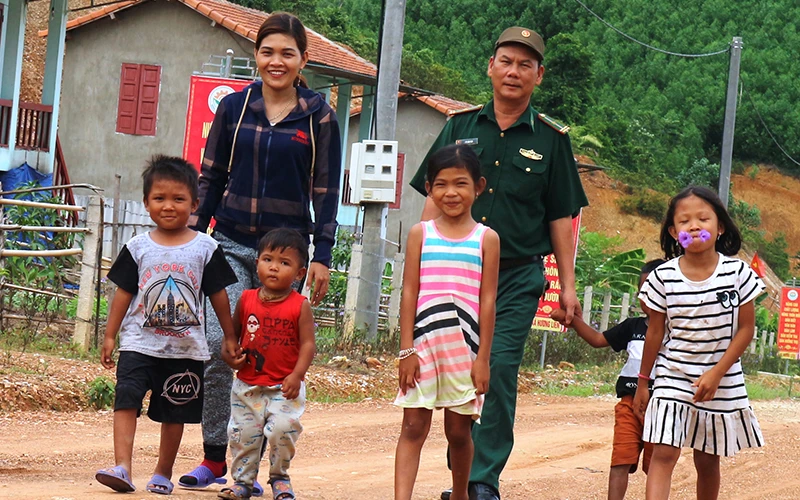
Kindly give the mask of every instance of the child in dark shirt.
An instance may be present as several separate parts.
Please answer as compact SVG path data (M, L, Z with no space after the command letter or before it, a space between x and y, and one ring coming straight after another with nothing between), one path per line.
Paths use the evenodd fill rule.
M581 317L575 315L571 326L588 344L595 348L610 347L618 353L624 349L628 351L628 359L621 372L616 384L616 393L620 400L615 408L615 421L611 465L609 476L608 500L619 500L624 499L628 483L628 475L636 471L640 454L643 449L642 470L647 473L652 452L652 444L643 442L643 422L635 415L632 404L639 382L639 374L645 337L649 320L650 310L641 300L640 305L646 316L629 318L602 334L583 321ZM660 259L648 261L642 268L639 283L640 288L652 270L666 261ZM551 318L564 324L564 310L557 309L551 313Z

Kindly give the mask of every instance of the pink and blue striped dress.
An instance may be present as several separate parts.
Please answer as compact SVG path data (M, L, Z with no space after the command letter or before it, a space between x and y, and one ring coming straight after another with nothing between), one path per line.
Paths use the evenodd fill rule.
M483 242L487 227L478 223L471 233L463 239L455 240L442 236L437 229L434 221L422 222L423 234L420 267L420 284L414 329L414 342L420 365L420 380L417 387L408 390L405 395L399 394L394 403L403 408L446 408L457 413L479 418L483 403L483 396L477 396L471 377L471 369L479 348L479 303L483 258Z

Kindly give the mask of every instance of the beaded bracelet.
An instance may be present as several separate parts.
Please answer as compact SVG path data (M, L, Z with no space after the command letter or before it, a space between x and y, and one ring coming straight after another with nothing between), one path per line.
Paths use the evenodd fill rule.
M410 347L412 348L404 349L399 351L398 359L401 360L405 359L417 353L416 349L414 347Z

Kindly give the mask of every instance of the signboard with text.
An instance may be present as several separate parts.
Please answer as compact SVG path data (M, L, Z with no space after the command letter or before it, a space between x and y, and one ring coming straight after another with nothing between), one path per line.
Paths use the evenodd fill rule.
M780 309L777 336L777 344L780 357L791 359L798 359L800 352L800 333L798 330L798 323L800 320L800 287L787 287L781 289Z
M554 254L549 254L544 259L544 273L546 286L545 291L539 301L538 309L532 325L535 329L559 332L565 332L566 328L554 320L550 319L550 312L560 307L559 302L561 287L558 277L558 269L556 260ZM572 219L573 239L573 263L577 252L581 216L579 212L578 216Z
M183 158L191 163L199 170L201 166L207 139L219 102L227 95L244 89L251 81L192 75L190 85L183 150Z

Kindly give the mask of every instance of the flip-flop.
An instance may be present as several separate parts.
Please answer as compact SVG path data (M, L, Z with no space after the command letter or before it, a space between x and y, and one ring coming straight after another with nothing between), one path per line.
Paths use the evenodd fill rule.
M272 490L273 500L292 500L297 499L292 488L291 483L288 479L273 479L270 481Z
M216 477L210 469L204 465L200 465L191 472L180 477L178 483L182 488L195 489L200 489L205 488L212 484L226 484L227 480L223 477Z
M218 498L229 500L235 500L246 499L251 498L252 494L252 490L244 484L239 483L235 483L230 487L223 488L219 493Z
M254 483L252 491L252 496L255 497L259 497L263 496L264 492L264 491L263 487L259 484L257 480Z
M95 477L98 482L118 492L131 492L135 491L135 487L131 481L127 471L121 466L118 465L113 467L99 470L96 474Z
M173 483L167 478L159 474L154 474L149 482L146 487L147 491L152 493L165 495L169 495L173 492L174 487Z

